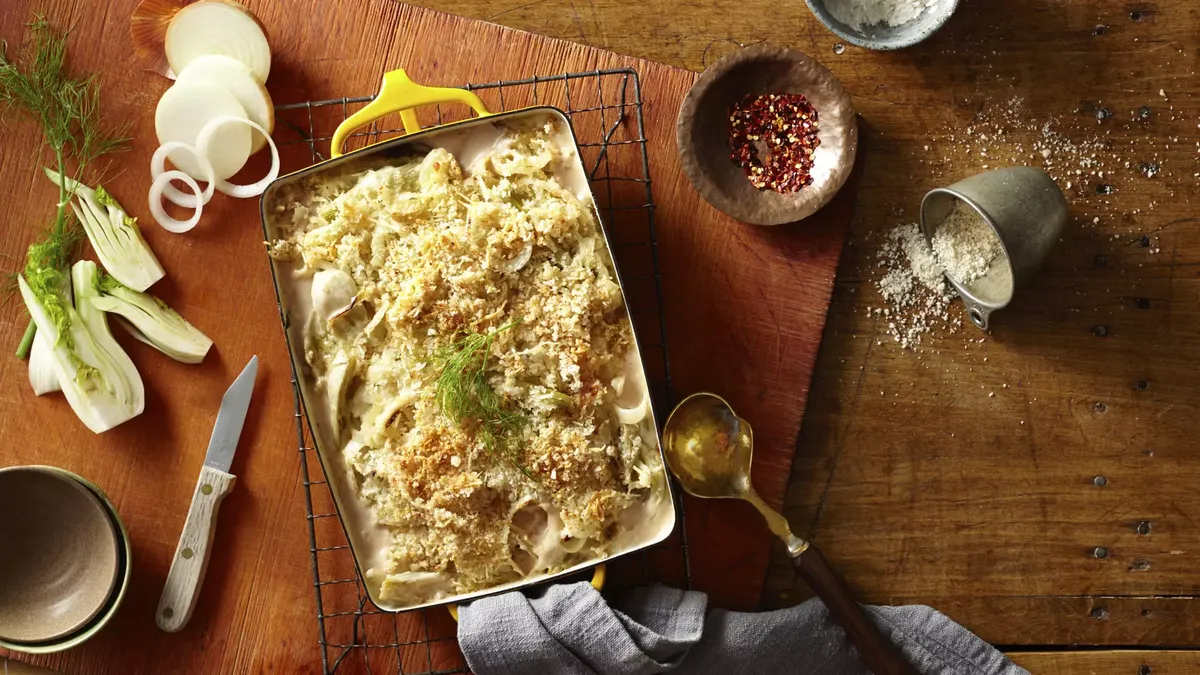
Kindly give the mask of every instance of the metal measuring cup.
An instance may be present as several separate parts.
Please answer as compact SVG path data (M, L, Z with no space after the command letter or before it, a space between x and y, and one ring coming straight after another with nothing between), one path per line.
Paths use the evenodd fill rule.
M947 273L946 277L962 297L972 323L984 330L988 330L990 314L1009 305L1017 289L1032 279L1059 237L1068 217L1068 204L1062 191L1046 172L1032 167L1011 167L984 172L964 179L948 187L933 189L922 200L920 224L926 240L931 242L935 228L948 216L956 201L961 201L977 212L1000 239L1002 252L985 275L969 283L962 283Z

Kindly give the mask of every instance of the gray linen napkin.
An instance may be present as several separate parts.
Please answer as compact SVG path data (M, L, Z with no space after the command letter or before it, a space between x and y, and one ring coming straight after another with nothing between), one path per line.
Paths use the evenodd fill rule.
M649 675L668 672L689 675L726 675L732 673L793 673L843 675L869 675L841 628L832 620L823 604L815 599L785 610L762 613L739 613L716 609L707 612L707 595L660 586L635 589L618 595L611 605L585 581L487 597L460 607L458 637L464 655L475 675ZM924 606L866 607L866 611L923 675L1030 675L986 643L939 612Z

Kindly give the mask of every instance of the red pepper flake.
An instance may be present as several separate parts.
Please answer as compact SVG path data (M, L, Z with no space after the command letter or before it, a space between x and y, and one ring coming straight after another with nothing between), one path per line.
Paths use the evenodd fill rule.
M741 167L753 185L760 190L769 189L782 193L796 192L813 183L814 150L820 145L818 112L802 94L772 94L758 95L748 94L730 109L729 143L732 160ZM759 157L759 145L766 149L766 159Z

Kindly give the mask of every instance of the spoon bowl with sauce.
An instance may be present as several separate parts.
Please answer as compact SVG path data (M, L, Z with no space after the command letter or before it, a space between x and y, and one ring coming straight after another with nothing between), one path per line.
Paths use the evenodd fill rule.
M833 569L819 550L808 541L795 535L783 515L764 502L754 489L750 479L753 448L753 431L750 423L736 414L728 402L712 393L696 393L682 400L668 417L663 430L663 445L669 468L686 492L700 498L729 498L747 500L764 516L771 531L784 541L798 573L824 602L833 618L843 627L858 650L863 663L876 675L917 675L896 646L887 639L857 604L845 582Z

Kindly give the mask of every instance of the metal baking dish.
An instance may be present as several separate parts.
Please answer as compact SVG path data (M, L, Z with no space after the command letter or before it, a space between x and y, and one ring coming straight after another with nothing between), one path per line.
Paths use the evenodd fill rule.
M385 74L380 93L373 101L341 124L332 137L331 159L275 180L264 192L259 206L266 241L278 240L278 231L272 218L286 186L322 173L343 171L350 165L385 166L399 158L411 157L418 148L423 152L442 146L453 152L472 134L490 133L495 136L498 122L534 116L553 116L559 120L574 151L569 187L586 203L590 203L612 257L612 243L592 197L576 139L566 114L554 107L542 106L491 114L475 94L464 89L427 87L414 83L402 69ZM322 406L309 404L320 396L303 355L302 317L291 316L293 306L300 305L295 296L296 284L290 277L292 263L270 259L279 310L311 435L357 567L372 603L386 611L405 611L458 602L545 582L594 568L592 584L599 589L604 583L604 562L654 545L668 538L677 519L672 485L665 475L662 513L656 516L654 530L647 526L645 536L614 555L593 559L554 574L535 576L491 588L413 605L402 605L382 600L380 584L367 582L365 555L367 535L347 524L348 513L369 508L355 493L352 472L344 463L338 444L329 439ZM407 134L343 155L341 149L352 132L384 116L399 112ZM458 122L422 129L413 110L419 106L451 102L464 103L480 116ZM660 433L651 402L649 423L665 469ZM636 360L645 378L645 365L635 331ZM625 287L617 270L617 281L625 293ZM626 302L626 314L632 324Z

